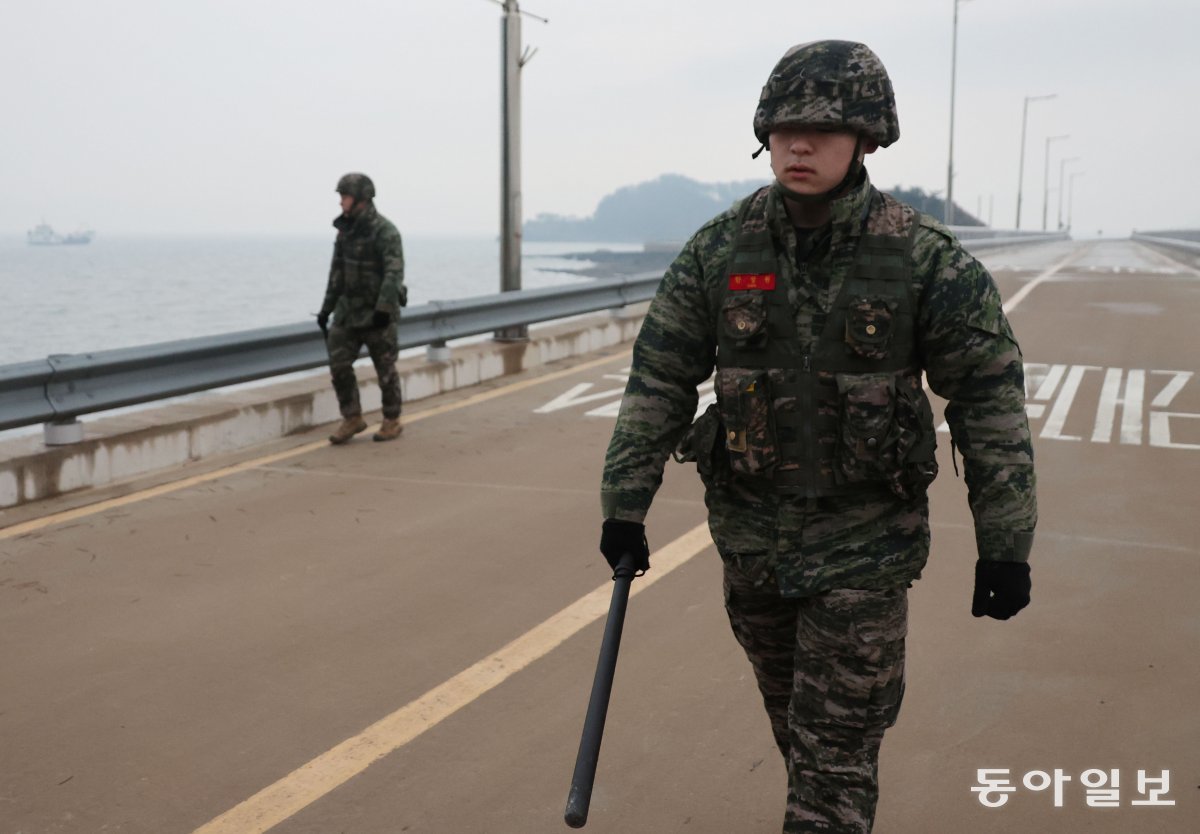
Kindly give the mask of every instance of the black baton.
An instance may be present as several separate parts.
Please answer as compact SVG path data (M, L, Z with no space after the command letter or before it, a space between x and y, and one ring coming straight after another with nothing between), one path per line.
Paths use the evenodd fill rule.
M614 586L594 680L564 816L566 824L573 828L581 828L586 824L607 711L611 693L624 620L631 583L636 573L634 555L626 553L622 556L614 572Z

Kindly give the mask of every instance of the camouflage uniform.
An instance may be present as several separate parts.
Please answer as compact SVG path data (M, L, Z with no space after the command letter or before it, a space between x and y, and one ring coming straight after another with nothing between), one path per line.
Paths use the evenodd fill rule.
M365 345L376 369L382 396L382 408L385 419L399 418L402 405L400 382L396 366L398 355L397 327L400 310L407 302L401 235L395 226L378 212L372 203L367 202L353 209L351 216L340 215L332 224L338 229L326 293L320 312L334 316L327 339L332 379L343 418L361 415L358 384L352 365ZM389 314L389 325L380 329L373 321L376 310Z
M875 190L862 169L857 184L830 202L830 223L806 238L789 223L779 187L763 189L706 224L687 243L664 277L635 344L632 369L605 463L601 490L604 518L643 522L660 481L667 457L681 440L685 459L696 459L705 485L710 530L725 565L725 600L734 634L752 662L776 740L790 774L784 832L870 832L878 795L877 757L884 730L896 721L903 692L908 585L919 577L931 545L925 487L937 470L924 468L924 477L904 478L903 453L866 488L836 494L871 459L860 438L845 435L846 425L884 405L883 422L900 423L898 401L924 402L918 383L923 371L933 392L946 399L952 441L962 454L979 555L984 560L1023 561L1028 553L1037 516L1031 442L1025 411L1022 359L992 278L944 226ZM743 278L730 266L740 234L757 223L770 241L777 267L768 293L784 293L794 324L789 347L796 356L811 356L826 336L851 349L856 327L875 334L874 309L846 312L835 305L853 274L864 235L907 235L914 365L892 375L882 404L872 394L856 401L852 374L835 374L841 411L821 414L828 402L806 403L788 395L808 371L807 360L791 369L763 371L747 387L718 355L729 343L722 333L746 331L731 290ZM809 426L839 426L841 436L812 438L813 448L835 447L836 472L815 471L812 479L781 485L779 467L763 463L788 445L778 427L789 410ZM740 422L734 398L762 385L771 407ZM697 409L697 389L717 367L717 403L688 430ZM916 412L915 446L933 447L932 415ZM764 142L772 124L769 117L755 116L756 133ZM847 106L835 118L853 117Z

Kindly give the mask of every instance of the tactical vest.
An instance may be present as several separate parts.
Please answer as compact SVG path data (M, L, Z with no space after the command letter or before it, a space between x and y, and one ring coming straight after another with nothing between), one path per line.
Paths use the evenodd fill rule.
M933 413L923 389L914 328L916 308L911 251L920 220L914 210L893 202L885 213L885 197L872 189L868 227L877 232L860 236L851 267L824 324L806 340L800 340L780 258L790 255L776 252L766 214L767 188L748 198L739 215L738 231L729 259L718 324L717 397L728 464L735 478L771 481L780 492L815 497L891 490L906 499L920 493L936 475Z
M361 296L373 306L378 295L383 277L383 262L376 243L377 222L374 216L365 214L338 227L339 231L340 255L345 294L349 296Z

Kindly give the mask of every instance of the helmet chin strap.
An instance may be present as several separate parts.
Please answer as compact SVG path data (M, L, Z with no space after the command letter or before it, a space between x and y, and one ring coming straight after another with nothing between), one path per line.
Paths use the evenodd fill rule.
M773 186L781 196L799 203L812 204L826 202L830 202L843 194L856 184L863 167L860 155L863 140L861 131L856 138L856 142L846 174L838 184L825 192L817 194L802 194L789 189L776 179Z

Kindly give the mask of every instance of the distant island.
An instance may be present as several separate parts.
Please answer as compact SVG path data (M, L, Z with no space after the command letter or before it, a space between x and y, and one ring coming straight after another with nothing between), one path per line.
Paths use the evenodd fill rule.
M737 200L766 184L766 180L749 180L720 183L702 183L679 174L665 174L654 180L622 187L601 199L593 215L582 218L543 213L525 222L522 234L527 241L642 243L686 241L704 222L728 208ZM919 188L894 187L886 190L898 199L938 218L943 217L944 203L942 199ZM985 225L955 203L956 225Z

